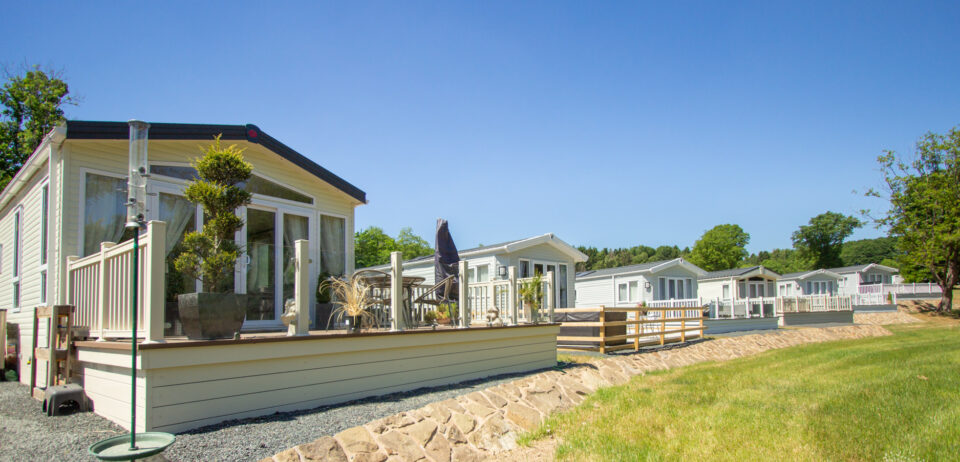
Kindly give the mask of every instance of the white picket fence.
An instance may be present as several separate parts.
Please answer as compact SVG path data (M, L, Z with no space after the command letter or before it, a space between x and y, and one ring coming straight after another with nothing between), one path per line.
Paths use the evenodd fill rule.
M75 305L76 325L90 327L90 335L103 339L130 337L132 329L131 308L132 283L131 272L133 261L133 239L119 244L102 242L100 252L82 258L68 257L66 265L66 290L67 304ZM138 337L153 341L163 340L164 297L165 245L166 223L152 220L139 237L139 268L137 321Z

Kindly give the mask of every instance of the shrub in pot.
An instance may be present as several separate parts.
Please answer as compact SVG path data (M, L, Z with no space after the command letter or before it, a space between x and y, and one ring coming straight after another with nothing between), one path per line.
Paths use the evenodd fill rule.
M178 296L179 313L184 332L191 339L210 339L231 338L241 329L246 313L246 297L241 294L235 294L232 289L235 265L243 250L235 243L235 235L243 226L243 220L234 213L238 208L250 204L252 195L238 185L250 179L253 166L244 160L241 149L234 145L223 147L218 135L211 145L203 149L203 155L194 161L193 166L197 171L199 179L190 182L185 190L185 196L189 201L201 205L205 213L203 230L186 233L182 244L183 250L173 263L177 271L202 281L203 292L182 294Z
M328 325L331 321L347 323L349 333L359 333L362 328L368 328L378 324L377 318L368 310L374 303L370 289L356 273L351 279L347 280L335 278L330 278L322 282L320 290L330 290L335 308L328 319Z
M519 290L519 293L525 310L529 310L533 322L539 322L539 313L543 298L542 277L542 273L536 273L533 278L523 283Z

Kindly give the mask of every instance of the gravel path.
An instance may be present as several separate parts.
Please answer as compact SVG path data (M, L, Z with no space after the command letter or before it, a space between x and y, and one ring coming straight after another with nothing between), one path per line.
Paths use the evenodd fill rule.
M98 459L87 455L87 448L90 444L114 435L126 433L122 428L90 412L77 413L65 416L49 417L43 412L41 402L29 396L28 387L17 382L0 382L0 460L8 461L46 461L87 460L94 461Z
M171 461L256 461L300 444L384 417L419 408L427 404L459 396L541 371L532 371L527 373L504 375L440 387L426 388L302 411L272 414L263 417L229 421L176 435L177 440L162 456ZM41 410L41 403L28 396L26 386L13 382L0 382L0 460L25 461L54 460L97 460L87 455L86 448L92 443L111 436L126 433L122 428L105 419L90 412L48 418Z

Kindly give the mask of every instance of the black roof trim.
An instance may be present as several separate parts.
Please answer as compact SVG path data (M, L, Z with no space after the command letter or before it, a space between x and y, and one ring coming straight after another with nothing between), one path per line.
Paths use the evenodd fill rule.
M253 124L240 125L162 123L151 123L149 134L150 139L159 140L208 140L219 134L226 140L242 140L260 144L303 169L361 202L366 203L365 192L304 156L266 133ZM66 138L71 139L109 139L116 140L129 138L129 126L127 122L109 122L68 120Z

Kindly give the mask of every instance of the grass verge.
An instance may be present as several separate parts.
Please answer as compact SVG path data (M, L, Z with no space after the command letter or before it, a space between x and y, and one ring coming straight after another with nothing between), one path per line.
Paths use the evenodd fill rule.
M545 437L559 436L557 458L563 460L953 460L960 454L960 331L955 324L928 323L910 326L889 326L894 336L799 346L723 363L709 363L637 377L626 385L599 390L577 408L550 418L537 430L521 437L521 444Z

